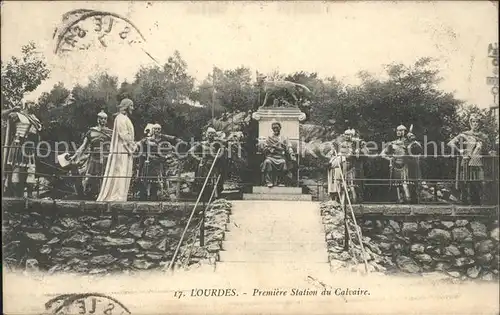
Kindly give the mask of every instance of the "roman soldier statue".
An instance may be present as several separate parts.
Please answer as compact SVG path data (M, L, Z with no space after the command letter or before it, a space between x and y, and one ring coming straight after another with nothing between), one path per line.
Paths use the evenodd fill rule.
M481 204L481 198L483 187L484 174L483 165L483 156L488 150L488 143L487 136L483 133L478 131L479 123L479 117L472 114L469 120L470 129L461 133L450 140L448 144L455 153L457 149L459 154L457 159L456 176L456 183L455 188L460 194L460 198L463 203L477 205Z
M5 169L4 188L5 194L23 198L26 189L28 197L32 197L33 189L35 184L36 168L36 147L39 140L39 136L42 126L38 118L34 115L28 112L30 106L35 104L32 102L27 102L22 110L11 110L10 112L4 111L2 116L7 117L4 143L8 146L4 151L3 162L2 168Z
M421 168L420 164L421 160L420 158L423 152L423 148L421 143L417 140L415 134L412 132L413 126L412 124L406 136L407 146L406 144L407 152L406 160L408 167L408 175L409 181L410 199L411 203L417 203L418 199L418 194L420 194L419 188L419 181L421 178Z
M334 145L333 156L331 157L328 172L328 191L332 200L345 204L345 190L342 182L342 178L346 181L346 185L348 190L351 203L357 203L361 194L360 187L360 183L357 182L358 177L357 175L362 173L358 170L361 166L359 160L360 154L368 155L368 151L361 139L355 137L355 130L351 129L346 129L343 136L333 143Z
M83 138L83 143L69 159L71 162L78 163L84 153L88 154L85 170L85 176L82 182L85 196L95 200L100 190L106 165L107 159L109 153L112 130L106 126L108 121L108 116L103 110L97 114L97 126L90 128Z
M296 161L296 158L289 140L280 134L281 128L281 124L274 120L271 124L273 134L267 138L262 148L265 158L261 165L261 169L265 182L268 187L272 187L277 185L281 186L285 185L287 173L291 168L291 163Z
M162 134L162 127L158 124L148 124L145 131L145 136L139 143L141 152L140 156L138 169L139 173L138 177L140 180L140 200L158 200L158 192L164 189L167 162L172 158L173 150L173 146L179 139L173 135Z
M381 153L381 157L389 161L390 191L395 187L397 194L397 199L399 203L411 203L414 199L414 194L412 195L411 190L415 191L415 189L409 187L415 184L411 179L418 176L413 169L414 163L414 156L420 153L416 148L420 145L415 139L413 133L407 133L407 128L403 125L401 125L396 128L397 139L393 140L385 147ZM410 139L408 138L408 134L410 135ZM410 165L413 168L410 170ZM410 175L411 173L415 175Z
M208 127L204 136L205 139L191 147L186 156L195 158L198 162L195 173L197 189L201 190L204 182L209 173L212 164L214 164L211 174L203 195L204 201L210 195L217 180L219 177L213 198L219 198L223 190L224 184L226 177L226 168L227 163L226 159L227 145L227 141L224 134L220 132L219 133L212 127Z

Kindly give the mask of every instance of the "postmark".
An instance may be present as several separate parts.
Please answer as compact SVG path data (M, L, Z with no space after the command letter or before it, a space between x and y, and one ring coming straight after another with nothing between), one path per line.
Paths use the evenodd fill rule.
M73 314L89 314L119 315L132 314L128 308L122 303L116 299L107 295L99 293L77 293L73 294L63 294L51 299L45 303L45 309L48 314L68 315Z
M53 34L54 46L54 53L57 55L62 55L73 52L107 48L118 45L125 45L144 44L146 40L142 33L134 24L131 20L118 14L112 12L83 9L70 11L63 15L62 20L62 24L55 29Z

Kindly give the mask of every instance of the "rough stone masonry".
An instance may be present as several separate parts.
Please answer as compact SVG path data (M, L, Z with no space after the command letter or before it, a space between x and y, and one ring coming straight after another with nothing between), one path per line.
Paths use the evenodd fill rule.
M498 281L499 253L499 227L498 216L494 213L484 214L475 212L471 214L463 212L457 215L439 215L423 212L418 214L401 216L382 212L372 215L356 215L357 222L361 227L363 243L370 270L382 272L402 272L416 274L427 272L442 272L452 277L462 279L475 279L489 281ZM361 250L352 217L348 215L348 221L350 242L348 250L344 250L345 238L344 213L338 204L331 202L324 202L321 207L329 253L329 258L333 267L353 265L358 265L363 263Z
M154 269L168 266L194 205L171 202L160 204L142 203L138 206L130 203L120 205L64 203L57 204L53 201L26 203L22 200L3 200L3 216L2 225L4 259L3 264L9 268L16 269L34 268L52 273L59 271L87 274L104 274L114 272ZM215 200L206 211L205 230L205 246L200 246L199 241L200 205L187 232L177 260L177 265L188 266L199 263L215 263L220 249L231 204L224 200Z

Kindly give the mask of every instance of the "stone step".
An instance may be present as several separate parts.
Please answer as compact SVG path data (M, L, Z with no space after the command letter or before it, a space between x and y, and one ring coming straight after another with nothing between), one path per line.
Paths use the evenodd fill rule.
M263 242L322 242L326 240L326 235L322 232L316 232L316 231L308 233L306 232L301 232L285 233L282 231L262 231L253 232L243 231L231 231L225 233L225 240L227 241L242 242L246 241Z
M269 225L269 224L290 223L298 223L302 225L307 224L318 225L322 225L322 220L319 215L315 215L308 213L304 215L298 212L294 213L287 212L281 213L265 213L258 211L250 213L235 213L230 215L230 222L236 222L240 221L242 223L259 223L263 224L264 222Z
M267 209L271 210L272 213L277 212L282 212L283 210L290 211L297 211L315 213L320 213L319 204L320 203L308 201L292 200L240 200L236 201L232 201L233 207L232 209L234 214L238 211L246 212L251 211Z
M318 222L311 221L309 222L294 222L290 220L283 220L279 219L275 220L267 220L269 226L263 226L262 221L260 223L255 221L248 220L248 222L242 219L231 219L226 225L226 230L230 231L237 230L247 230L251 232L253 231L267 228L276 230L281 229L287 232L292 232L298 230L317 231L315 232L324 231L324 227Z
M289 224L277 223L275 224L270 224L267 226L256 224L242 224L238 226L231 224L226 224L226 232L231 232L235 234L241 234L245 233L252 234L261 234L265 235L276 234L283 234L290 235L300 241L299 236L303 234L318 234L316 235L325 234L322 226L315 224L316 225Z
M303 276L312 275L321 278L322 275L330 275L330 268L328 263L320 262L288 262L284 261L278 262L227 262L221 261L216 263L215 272L226 275L231 274L237 275L237 279L241 282L241 278L245 278L244 284L248 283L257 282L257 283L266 282L273 286L277 286L281 282L285 282L285 275L289 276L293 279L292 284L296 285L297 281L296 274L300 275L299 279L303 279ZM273 275L279 274L279 277L264 277L261 275L269 275Z
M318 226L322 225L322 219L317 215L313 215L309 214L303 215L299 213L284 213L278 214L274 213L268 213L257 212L250 214L237 213L230 215L229 222L234 222L238 224L262 224L266 221L266 224L278 224L282 222L285 224L292 223L292 224L311 225Z
M312 201L312 196L303 194L299 195L291 194L243 194L243 200L273 200L294 201Z
M270 213L255 211L256 212L246 214L241 212L235 213L230 215L230 222L245 222L248 220L253 223L254 222L260 222L261 224L264 222L268 222L271 224L282 222L287 223L297 223L304 222L304 224L322 224L322 218L319 217L319 214L315 215L316 214L305 213L304 215L301 213L296 213L286 212L278 214L279 213Z
M228 251L236 251L240 250L249 251L295 251L299 252L320 251L327 252L327 247L325 241L311 242L272 242L274 241L266 242L261 242L243 241L239 242L231 241L224 241L222 245L223 250Z
M319 251L303 253L302 252L282 251L253 251L239 250L241 251L232 250L230 251L223 251L219 252L220 257L220 261L225 262L296 262L328 263L328 256L327 252Z
M275 186L270 188L266 186L253 186L252 191L253 194L287 194L298 195L302 194L302 188L300 187L285 187Z

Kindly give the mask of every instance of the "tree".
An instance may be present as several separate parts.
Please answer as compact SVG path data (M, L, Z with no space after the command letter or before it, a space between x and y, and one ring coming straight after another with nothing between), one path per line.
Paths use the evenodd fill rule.
M21 105L21 102L26 93L34 91L43 81L49 77L49 71L43 58L40 57L36 50L36 46L32 41L28 44L21 47L22 57L20 58L14 56L7 62L1 62L1 93L2 109L8 107Z
M252 76L249 68L241 67L231 70L223 70L218 68L214 68L213 72L209 74L198 88L196 95L201 103L213 105L215 109L219 114L223 112L248 111L254 108L258 97L258 90L252 83Z
M59 83L55 84L50 92L43 92L38 99L37 104L35 111L35 115L44 122L50 122L54 118L51 114L52 109L62 107L65 103L67 99L70 94L70 90L67 89L62 82L57 82Z
M181 58L180 53L176 51L173 56L169 57L167 61L163 66L143 67L136 73L134 81L131 83L123 82L118 91L118 95L123 96L127 96L133 100L136 108L132 117L135 123L138 137L143 135L139 130L143 130L147 123L157 123L161 124L163 128L163 132L179 136L183 133L190 134L194 132L187 122L188 116L180 113L188 112L187 108L192 106L187 104L186 100L189 100L193 94L194 86L194 78L188 74L186 62Z

